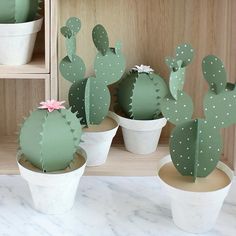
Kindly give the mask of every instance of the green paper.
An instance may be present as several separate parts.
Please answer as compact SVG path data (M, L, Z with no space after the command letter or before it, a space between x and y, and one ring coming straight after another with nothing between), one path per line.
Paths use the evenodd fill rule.
M205 120L201 119L196 119L179 124L173 131L171 135L170 144L170 150L172 161L176 168L182 175L193 176L194 180L197 177L206 177L215 169L220 157L222 147L222 143L220 133L218 129L214 128L210 121Z
M185 67L189 64L190 64L192 60L194 55L194 51L191 45L186 43L184 44L178 45L176 49L176 60L178 61L182 61L182 63L181 67Z
M103 56L106 55L107 51L109 47L109 41L107 33L105 29L102 25L98 24L93 28L92 35L93 41L97 49Z
M112 49L108 49L105 56L104 56L99 52L96 57L95 60L94 66L95 72L97 79L102 81L107 85L113 84L114 83L118 81L122 76L125 70L125 60L124 56L120 53L121 54L117 54L112 51Z
M80 19L75 17L72 17L68 19L66 23L66 26L71 30L73 35L77 34L80 30L81 28L81 23Z
M64 57L60 63L60 64L59 68L62 75L65 79L73 83L74 83L79 80L81 80L84 78L86 67L85 69L85 65L83 61L79 56L75 55L72 56L72 62L69 57L69 56Z
M221 60L215 56L214 55L210 55L206 57L205 57L202 62L202 69L203 75L210 87L210 90L218 94L225 90L227 81L227 77L225 69L223 64Z
M187 121L191 120L193 112L193 103L191 97L189 97L186 93L182 91L178 91L178 99L176 100L174 99L170 96L168 96L162 100L161 105L161 109L162 113L166 118L167 120L176 125L180 124Z

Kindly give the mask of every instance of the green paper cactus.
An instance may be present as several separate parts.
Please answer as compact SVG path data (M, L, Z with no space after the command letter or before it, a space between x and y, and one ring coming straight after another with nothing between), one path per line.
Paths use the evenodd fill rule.
M148 66L141 65L136 67L122 79L118 86L117 93L117 101L119 106L122 110L129 118L139 120L148 120L155 119L160 116L161 112L160 105L161 100L167 95L168 91L167 85L163 79L158 75L154 73L152 69Z
M176 86L177 82L170 81L169 85L171 94L162 100L161 105L162 112L165 117L176 126L171 134L170 143L170 152L173 164L182 175L193 176L194 182L197 177L206 177L215 169L220 157L222 149L222 143L220 129L236 123L236 92L234 84L227 83L225 70L223 64L219 58L209 55L202 60L202 72L209 85L209 90L204 99L204 105L205 119L192 119L193 109L193 104L191 99L187 94L182 91L182 86ZM183 58L177 58L167 64L171 69L171 76L181 68L176 65L186 66L189 61ZM178 51L179 56L181 52L181 48L183 49L185 44L183 44ZM172 85L178 87L176 91L171 89ZM188 51L192 49L191 46L187 46ZM183 77L180 82L184 81ZM187 53L183 50L183 54ZM190 62L193 56L192 53ZM178 80L178 78L174 78L173 79Z
M45 172L50 172L62 170L68 167L74 158L74 155L79 147L80 139L82 132L81 126L75 114L61 106L62 102L53 101L42 102L40 108L32 112L30 116L25 120L21 128L19 140L20 145L20 149L24 156L31 164Z
M121 52L121 47L120 43L117 43L115 48L109 48L109 41L107 33L105 29L102 25L96 25L92 32L93 41L98 50L94 63L95 77L90 77L86 78L84 77L86 69L83 61L80 57L76 55L76 41L75 37L81 28L81 24L78 18L73 17L68 19L65 26L61 28L61 33L66 39L67 56L63 58L60 64L60 72L65 79L73 83L70 87L68 97L69 103L72 108L72 112L77 112L77 117L81 119L81 124L88 126L91 124L100 124L107 115L108 113L111 99L109 90L107 86L116 82L120 79L124 72L125 68L125 60L123 55Z
M0 23L22 23L35 20L38 12L40 9L40 4L43 0L1 0L0 3Z

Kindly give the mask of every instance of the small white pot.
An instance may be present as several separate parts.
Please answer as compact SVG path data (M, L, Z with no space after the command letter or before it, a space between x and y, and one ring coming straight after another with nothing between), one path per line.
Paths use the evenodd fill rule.
M27 64L31 60L37 34L40 30L43 22L43 18L33 21L24 23L4 24L0 24L0 64L9 65L20 65Z
M124 141L125 146L127 150L133 153L138 154L148 154L152 153L156 151L159 140L161 134L162 128L166 125L167 121L165 118L163 118L152 120L136 120L125 118L116 114L115 115L114 119L115 118L117 122L122 128L122 130Z
M87 166L98 166L103 164L106 162L111 145L113 139L117 131L118 127L118 124L116 127L107 131L95 132L84 132L82 135L81 140L84 141L80 143L80 145L85 151L87 155ZM109 117L111 117L112 118L110 113L109 112Z
M163 186L167 189L167 190L171 200L171 208L172 212L173 220L176 226L183 230L187 232L194 233L205 233L213 228L220 211L223 204L224 200L228 193L232 182L233 176L233 172L228 166L221 162L218 162L217 168L221 170L228 176L231 181L228 185L220 189L215 191L203 192L197 192L187 191L175 188L169 185L160 178L159 173L158 177ZM161 163L158 172L158 174L162 166L171 161L170 155L161 160Z
M73 206L75 197L80 179L84 172L86 164L86 155L84 151L80 150L80 154L85 158L85 162L80 168L73 170L69 172L53 173L47 173L37 172L29 169L23 166L19 161L22 156L19 152L17 156L17 161L21 176L26 180L29 186L31 193L35 209L42 213L49 214L62 214L70 210Z

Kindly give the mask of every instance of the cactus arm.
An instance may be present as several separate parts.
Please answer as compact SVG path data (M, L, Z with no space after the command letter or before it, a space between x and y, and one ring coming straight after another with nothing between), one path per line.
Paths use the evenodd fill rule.
M107 33L105 29L102 25L98 24L93 28L92 35L93 40L94 44L99 52L104 56L105 56L109 48L109 41Z
M184 44L178 45L176 49L176 60L178 61L182 61L182 63L181 67L185 67L189 64L190 64L192 60L194 55L194 51L191 45L186 43Z
M44 124L42 135L41 154L42 156L43 170L48 172L65 169L70 163L73 159L73 156L76 151L73 138L73 133L71 132L69 124L66 118L62 119L62 114L58 111L48 113L47 119Z
M166 65L168 66L171 71L177 71L179 67L177 63L177 62L176 58L168 57L166 57L165 60Z
M81 27L81 22L79 18L74 17L70 17L66 22L66 26L72 31L72 35L75 35L80 31Z
M14 23L15 21L15 0L4 0L0 1L0 23Z
M64 57L61 61L59 67L61 74L63 77L65 79L73 83L74 83L78 80L82 80L84 78L86 67L85 69L85 65L83 61L79 56L75 55L74 55L72 60L72 62L68 56Z
M43 110L37 110L30 114L32 115L26 120L25 120L21 128L19 140L20 140L20 148L22 152L23 152L25 156L32 164L41 169L42 168L42 164L40 160L41 144L42 138L41 134L43 130L43 126L42 124L44 123L47 116L47 111Z
M178 91L178 100L173 99L172 95L171 97L170 95L163 99L161 103L161 109L162 113L166 118L167 120L176 125L181 124L179 123L185 122L191 120L193 112L193 103L191 97L189 97L186 93L182 91Z
M209 85L211 91L216 93L217 94L218 94L225 90L227 82L227 77L225 69L223 64L221 60L215 56L213 55L209 55L205 57L202 62L202 70L204 78L205 78Z

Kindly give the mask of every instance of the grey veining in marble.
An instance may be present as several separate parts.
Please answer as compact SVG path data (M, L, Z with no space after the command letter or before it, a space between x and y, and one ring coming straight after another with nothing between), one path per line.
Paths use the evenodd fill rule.
M31 208L31 200L29 191L25 182L18 176L0 176L0 236L106 236L187 236L192 234L185 233L178 229L173 223L171 219L171 213L169 203L169 199L155 177L82 177L74 208L69 212L63 215L55 216L48 216L37 212ZM212 231L203 235L208 236L236 236L236 181L234 181L231 191L224 205L215 227Z

